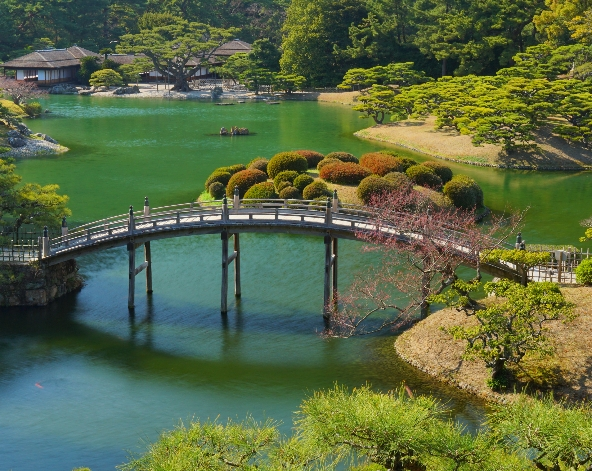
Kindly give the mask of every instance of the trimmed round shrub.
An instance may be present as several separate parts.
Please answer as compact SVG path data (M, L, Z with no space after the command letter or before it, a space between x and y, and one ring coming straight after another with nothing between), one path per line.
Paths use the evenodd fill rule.
M285 188L292 186L292 184L288 181L283 181L279 183L279 184L276 188L276 190L278 193Z
M298 150L294 152L306 158L308 164L308 168L315 168L320 161L324 159L324 155L318 152L310 150Z
M301 199L302 195L300 191L296 188L291 186L288 186L280 191L279 196L280 199Z
M245 199L276 199L278 196L275 191L274 185L270 182L261 182L263 183L258 183L250 187L246 192L244 196Z
M441 179L444 184L451 180L453 176L453 173L451 168L441 162L435 161L428 161L421 164L422 165L432 169Z
M281 171L292 170L301 173L305 173L308 169L308 163L306 158L295 152L282 152L273 156L269 162L267 168L267 173L273 180Z
M445 195L438 191L436 191L426 187L418 187L417 190L429 198L432 203L439 209L453 209L454 207L451 200Z
M404 167L401 160L399 158L384 154L375 152L376 153L368 153L363 155L360 159L360 165L370 170L374 174L382 176L392 172L402 172Z
M433 188L440 188L442 185L442 181L438 175L431 168L421 165L414 165L406 170L406 174L415 184L426 187Z
M577 266L575 271L576 275L576 279L577 283L588 285L592 285L592 259L585 259Z
M343 162L359 163L359 159L352 154L351 153L343 152L332 152L328 154L325 158L337 159Z
M279 184L283 182L288 182L291 184L293 183L296 177L298 177L299 173L295 171L291 170L286 170L288 171L283 171L277 174L273 180L273 182L275 186L278 190L279 192Z
M443 192L452 202L456 208L468 210L475 208L479 208L483 206L483 192L477 183L471 178L465 175L455 175L449 182L444 185Z
M305 187L302 193L305 200L313 200L319 198L332 196L332 194L329 190L327 186L324 182L316 181Z
M215 182L218 182L225 186L227 185L232 175L228 172L224 171L216 170L206 179L205 186L205 190L209 190L210 185Z
M301 174L293 180L293 186L299 190L301 192L303 191L305 187L314 182L314 178L307 174Z
M332 183L341 184L352 184L357 185L365 178L371 174L371 172L358 164L346 162L338 162L324 166L320 172L320 177Z
M317 170L320 172L324 166L334 163L341 162L339 159L329 158L325 157L322 161L317 164Z
M236 173L247 169L245 165L241 164L237 164L233 165L224 167L220 167L215 170L227 172L233 175Z
M380 150L379 153L392 156L400 160L402 166L401 170L398 171L403 172L404 172L410 167L414 165L418 165L418 162L410 158L406 157L400 156L397 152L389 150Z
M267 167L269 160L261 157L258 157L250 161L247 167L249 169L254 169L262 171L266 173L267 173Z
M397 188L392 183L384 178L376 175L370 175L362 180L357 189L357 196L365 205L370 204L372 198L386 192L393 191Z
M405 173L397 172L393 172L386 174L383 178L393 184L396 189L405 189L410 191L413 187L413 183L409 177Z
M226 189L225 185L219 182L214 182L208 187L208 191L211 197L215 199L222 199L225 193Z
M264 182L268 179L264 171L254 170L244 170L236 173L230 178L226 190L227 197L233 197L235 186L238 186L239 192L239 196L243 198L247 190L255 184Z

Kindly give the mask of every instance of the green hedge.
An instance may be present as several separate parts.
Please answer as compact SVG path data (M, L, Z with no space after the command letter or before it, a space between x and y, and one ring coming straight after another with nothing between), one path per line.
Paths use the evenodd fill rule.
M337 184L352 184L357 185L365 178L371 174L369 170L355 163L345 162L337 162L324 166L320 172L320 177L325 180Z
M318 152L310 150L298 150L294 152L306 158L308 164L308 168L315 168L320 161L324 159L324 155Z
M292 186L292 185L290 182L286 181L281 181L278 186L277 184L276 190L278 193L285 188Z
M232 175L228 171L215 170L206 180L205 185L205 189L208 190L211 184L215 182L219 182L225 186L227 185Z
M269 160L261 157L258 157L250 161L247 167L249 169L254 169L262 171L266 173L267 173L267 167Z
M343 152L332 152L328 154L327 154L325 158L337 159L343 162L358 163L359 163L359 159L352 154L351 153Z
M383 178L393 184L396 189L405 189L409 190L413 189L413 183L409 177L405 173L397 172L393 172L386 174Z
M301 199L302 195L300 191L296 188L291 186L288 186L280 191L279 196L280 199Z
M578 265L575 271L576 275L576 279L577 283L588 285L592 285L592 259L585 259Z
M448 182L452 179L453 175L452 169L448 166L440 162L436 161L428 161L421 164L422 165L432 169L441 179L444 184Z
M217 168L216 170L220 171L224 171L229 173L232 175L240 171L246 170L247 169L245 165L241 164L236 164L231 166L221 167Z
M300 174L299 176L294 179L293 183L294 187L298 189L301 193L303 191L305 187L314 182L314 178L307 174Z
M306 158L294 152L282 152L273 156L269 162L267 168L267 173L273 180L281 171L292 170L301 173L305 173L308 169L308 163Z
M313 200L317 198L332 196L332 194L329 190L327 186L324 182L315 181L304 188L303 193L303 198L306 200Z
M222 183L218 182L214 182L208 187L208 191L212 198L217 199L222 199L225 194L226 188Z
M415 165L408 168L405 173L414 183L418 185L435 189L438 189L442 187L442 181L440 177L430 168L422 165Z
M475 208L479 208L483 207L483 192L477 183L471 178L465 175L455 175L449 182L444 185L443 192L452 202L456 208L468 210Z
M357 189L357 195L362 202L367 205L370 204L373 198L378 196L383 193L396 190L396 189L393 183L386 179L376 175L372 175L363 179Z
M299 172L292 170L286 170L288 171L283 171L277 174L273 180L273 182L276 188L279 192L279 184L283 182L288 182L291 184L293 183L295 179L299 176Z
M320 172L324 166L334 163L341 162L339 159L325 157L322 161L317 164L317 170Z
M274 185L270 182L262 182L254 185L247 190L244 196L245 199L276 199L278 196L275 190Z
M244 170L236 173L230 178L226 190L227 197L233 197L235 185L239 187L239 196L243 198L247 190L255 184L264 182L268 179L264 171L254 170Z

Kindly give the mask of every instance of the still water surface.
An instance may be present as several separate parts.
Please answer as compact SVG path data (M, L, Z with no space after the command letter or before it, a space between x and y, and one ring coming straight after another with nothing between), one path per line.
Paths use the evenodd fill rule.
M193 417L271 417L283 421L283 432L290 432L292 413L307 394L338 382L352 386L369 383L382 390L398 387L403 379L419 392L432 393L448 403L457 419L472 428L478 424L484 407L480 401L438 384L399 361L393 353L392 338L385 335L370 338L327 341L320 339L324 245L320 239L294 236L245 234L242 239L243 300L231 303L228 317L219 316L220 237L210 236L164 240L153 243L154 296L147 300L138 286L135 317L127 316L127 255L122 248L82 258L79 264L88 284L82 291L43 309L3 309L0 313L0 471L69 470L76 466L90 466L94 471L109 470L126 460L127 450L139 451L144 440L154 440L159 431ZM26 182L57 183L71 198L71 225L125 212L129 204L140 205L147 194L153 207L190 201L201 192L203 181L214 168L292 149L309 148L324 152L343 150L358 154L388 146L356 139L351 133L369 124L341 105L287 102L275 107L256 102L221 108L210 103L74 97L53 97L45 102L54 111L48 118L28 123L34 131L50 134L72 150L64 155L19 161L18 170ZM591 174L519 172L452 165L453 169L473 176L484 189L486 204L496 210L530 207L524 232L528 242L575 244L581 231L578 221L590 215ZM346 287L355 272L376 261L355 242L343 241L340 256L340 283ZM256 135L234 138L215 136L221 126L246 126Z

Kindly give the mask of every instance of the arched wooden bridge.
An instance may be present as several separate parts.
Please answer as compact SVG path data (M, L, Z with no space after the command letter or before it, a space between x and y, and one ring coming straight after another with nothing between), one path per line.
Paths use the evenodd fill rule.
M221 312L227 312L228 266L234 262L234 275L235 295L240 297L240 245L239 234L248 232L301 234L325 237L325 255L324 307L328 305L337 289L337 273L338 239L356 239L360 231L375 229L369 208L338 202L336 194L324 204L318 201L294 200L257 200L239 199L238 194L232 199L206 203L189 203L150 209L147 197L142 211L134 211L131 205L128 213L85 224L69 230L64 221L61 237L51 239L46 231L40 240L39 261L52 265L94 252L120 246L127 246L129 257L129 286L128 307L134 307L135 277L142 271L146 271L146 289L148 293L152 292L152 264L150 242L159 239L204 234L221 234L222 244L222 271ZM445 243L458 247L459 253L469 261L479 256L467 248L464 234L451 228L447 231ZM396 216L389 226L384 226L380 229L403 239L423 236L397 232ZM516 279L520 276L511 267L488 267L497 275L508 276ZM136 266L136 249L144 245L144 261ZM229 252L229 238L233 238L233 249Z

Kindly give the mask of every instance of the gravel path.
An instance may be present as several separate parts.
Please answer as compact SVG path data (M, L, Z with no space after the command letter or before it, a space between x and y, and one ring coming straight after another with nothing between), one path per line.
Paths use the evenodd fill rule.
M25 158L43 155L54 155L63 153L69 150L67 147L51 143L47 141L38 139L25 139L26 145L19 148L13 148L8 152L0 155L4 157Z

